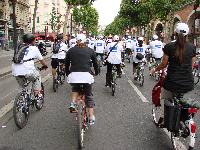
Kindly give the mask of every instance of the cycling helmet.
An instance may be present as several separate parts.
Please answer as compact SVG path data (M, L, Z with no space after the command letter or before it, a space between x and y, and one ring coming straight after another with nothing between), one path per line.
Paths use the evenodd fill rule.
M35 40L35 36L33 34L29 33L28 33L24 35L23 36L22 38L24 43L26 43L30 44Z
M119 36L117 35L116 34L113 38L114 41L119 41Z
M144 38L143 37L139 37L138 40L139 41L144 41Z
M153 35L153 39L156 40L158 39L158 36L157 35Z
M64 35L61 34L57 35L57 40L63 40L63 36Z
M131 36L128 36L128 39L131 39Z
M188 35L189 31L189 28L187 24L183 23L178 23L175 30L176 33L181 34L181 32L184 36Z

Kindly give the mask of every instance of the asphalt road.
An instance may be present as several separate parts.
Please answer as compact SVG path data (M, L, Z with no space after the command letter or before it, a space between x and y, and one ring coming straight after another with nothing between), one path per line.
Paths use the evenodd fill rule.
M154 79L149 78L146 70L145 75L145 80L144 87L139 87L138 83L134 81L131 72L132 69L130 64L127 64L124 70L125 74L122 78L117 80L116 95L111 97L111 89L104 86L105 82L105 68L100 76L95 77L95 82L93 86L93 92L96 103L95 110L96 120L96 124L87 130L85 138L85 150L170 150L171 146L170 139L166 133L161 129L156 128L152 121L151 110L151 90L154 84L156 83ZM68 108L70 97L71 86L66 83L65 85L59 87L59 91L55 94L52 89L52 80L50 79L45 84L46 97L45 98L45 107L40 111L32 110L30 116L28 124L24 129L20 130L15 126L12 116L12 111L3 118L5 119L0 119L0 125L3 126L0 130L0 150L77 150L77 123L75 119L75 115L69 113ZM131 86L129 81L131 80L149 102L143 102ZM199 99L198 93L200 86L197 85L194 91L186 95L195 99ZM199 130L197 136L196 150L200 149L200 145ZM9 76L10 83L6 83L8 87L12 87L14 80ZM196 117L197 124L200 125L200 118L198 113ZM5 81L0 80L0 84Z

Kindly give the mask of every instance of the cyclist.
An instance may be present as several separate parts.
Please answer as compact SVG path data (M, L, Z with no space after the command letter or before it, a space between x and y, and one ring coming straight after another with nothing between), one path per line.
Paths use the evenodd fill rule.
M103 39L103 36L99 36L98 40L95 42L96 54L96 56L100 56L101 57L101 61L103 62L103 58L105 49L105 43Z
M58 66L60 61L61 65L61 68L64 69L64 66L65 60L64 60L66 56L66 52L68 51L68 47L67 46L63 41L63 36L64 35L60 34L58 35L57 36L55 44L54 42L53 55L51 56L52 62L51 60L52 71L52 75L54 81L55 79L56 73L56 69Z
M16 78L20 87L23 87L25 81L23 77L25 76L27 79L28 80L33 82L34 86L34 90L36 97L42 97L42 94L40 93L41 89L41 76L39 72L36 69L34 65L34 59L38 59L39 61L43 66L43 68L48 68L39 50L35 45L35 37L33 34L29 33L26 34L22 36L23 42L27 47L24 49L25 53L23 59L22 57L23 63L15 63L15 61L12 65L12 73Z
M175 42L171 42L166 45L165 46L163 50L164 51L164 55L162 61L157 67L152 69L151 72L152 74L167 67L168 64L167 73L167 74L164 81L163 87L161 91L161 99L162 113L163 117L161 117L159 121L160 123L160 127L165 127L163 126L164 120L164 99L167 100L171 99L173 97L173 93L181 94L185 93L194 89L194 80L192 72L192 68L194 61L195 63L196 55L196 50L195 46L187 41L187 36L189 32L189 28L187 24L183 23L178 23L175 30L176 40Z
M90 41L89 42L88 47L94 50L95 46L95 38L94 37L90 37Z
M71 48L75 46L76 45L76 41L75 34L72 34L71 38L69 42L69 47Z
M89 110L90 119L89 121L91 125L95 123L94 109L94 103L92 91L92 84L94 80L93 76L89 73L91 69L90 66L90 61L91 59L94 67L95 73L96 76L98 73L98 69L96 55L94 51L90 48L86 46L86 36L83 34L78 34L77 37L77 46L72 48L67 52L66 59L66 75L68 76L67 80L69 84L70 83L72 87L72 91L71 98L72 101L69 108L71 112L75 111L76 103L77 103L78 93L79 92L81 87L79 86L83 85L86 101L86 105Z
M120 65L122 62L121 52L123 52L123 47L119 42L119 37L120 36L116 35L113 37L113 41L115 41L111 43L107 46L106 51L108 54L106 59L107 63L106 62L107 66L106 81L106 85L104 86L109 87L111 86L112 73L112 69L113 65L115 65L117 69L117 70L118 77L121 77L121 69Z
M138 65L138 63L143 62L145 59L145 52L147 51L147 47L144 43L144 41L143 43L144 39L143 37L139 37L138 39L138 43L133 49L133 74L135 79L137 78L136 69L136 68Z
M157 35L153 35L153 40L150 44L150 48L151 50L152 56L155 60L156 64L159 64L160 63L163 56L163 44L159 39L158 41L158 36Z

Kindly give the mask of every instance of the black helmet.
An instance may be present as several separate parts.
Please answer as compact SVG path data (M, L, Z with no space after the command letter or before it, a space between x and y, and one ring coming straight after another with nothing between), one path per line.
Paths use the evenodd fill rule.
M30 44L35 40L35 36L33 34L29 33L28 33L24 35L23 36L23 42L26 43Z
M61 34L57 35L57 40L63 40L63 36L64 35Z

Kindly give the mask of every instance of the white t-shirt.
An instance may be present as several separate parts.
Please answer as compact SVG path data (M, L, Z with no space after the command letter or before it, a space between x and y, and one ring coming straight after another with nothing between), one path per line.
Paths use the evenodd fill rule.
M133 50L133 46L134 44L132 40L131 39L127 39L129 40L126 40L126 48L128 48L132 50Z
M89 48L94 49L95 43L95 41L94 40L90 40L88 46Z
M86 83L90 84L94 83L94 77L88 72L73 72L69 74L67 78L67 82L70 83Z
M145 57L141 60L138 60L136 57L137 54L140 53L145 56L145 51L146 53L147 47L145 44L141 47L137 46L139 45L134 46L133 51L133 62L137 63L140 62L144 61L145 59Z
M26 75L34 73L36 69L34 65L34 60L30 60L30 61L25 62L22 64L17 64L13 63L12 66L12 75L17 76L22 75ZM25 54L23 60L35 59L42 60L43 58L39 50L36 46L28 46L30 47L26 49Z
M74 38L70 40L69 43L70 48L74 47L77 43L76 44L76 39Z
M155 40L156 41L152 41L150 44L151 52L153 57L158 58L162 58L163 56L163 43L161 41Z
M123 52L123 46L119 43L113 48L115 49L111 49L113 50L110 49L117 43L115 42L111 42L113 43L109 43L107 46L106 50L109 54L109 52L111 52L110 53L107 59L108 62L112 64L118 64L122 63L121 52ZM111 50L111 51L112 52L109 51Z
M63 41L60 45L60 49L59 49L58 53L54 54L53 53L51 58L64 59L65 59L66 55L67 50L68 52L68 47Z
M98 40L95 42L96 52L97 53L104 53L105 47L105 42L102 40Z

